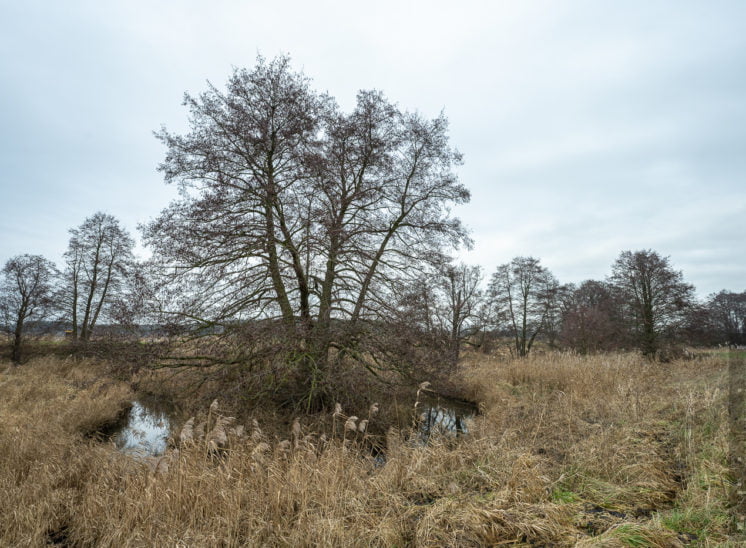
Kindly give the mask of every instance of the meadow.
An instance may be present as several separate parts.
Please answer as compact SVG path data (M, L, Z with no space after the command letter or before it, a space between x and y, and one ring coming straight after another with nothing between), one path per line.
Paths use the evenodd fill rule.
M209 404L213 394L186 393L180 380L166 372L137 372L127 377L104 361L40 356L21 366L0 365L0 546L431 546L738 546L728 511L731 478L728 467L727 357L703 352L692 359L658 364L631 353L586 356L546 352L515 360L475 353L465 355L452 381L462 398L479 404L480 413L467 420L468 434L435 433L425 442L418 434L416 403L437 386L407 388L372 408L341 408L311 415L294 415L273 410L242 412L230 398ZM117 451L105 434L122 417L139 391L157 389L181 410L170 450L160 458L137 459ZM181 428L193 414L211 432L201 436Z

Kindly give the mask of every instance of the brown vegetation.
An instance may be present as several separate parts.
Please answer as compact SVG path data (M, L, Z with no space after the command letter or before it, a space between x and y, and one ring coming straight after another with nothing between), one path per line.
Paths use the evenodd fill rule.
M167 456L155 463L133 460L91 434L120 415L133 396L127 384L110 380L102 363L41 359L0 374L0 508L0 545L139 546L143 545L422 546L546 545L647 546L715 545L728 540L727 424L725 363L713 357L661 365L630 355L578 356L546 353L514 362L473 355L463 360L459 382L464 396L479 402L483 413L470 420L468 436L437 438L424 445L404 428L379 435L373 427L391 402L380 401L380 416L371 409L341 409L321 415L302 416L282 427L227 418L234 410L215 404L198 416ZM371 456L371 443L384 447L385 464ZM207 421L205 437L193 434L204 417ZM405 405L412 409L416 388Z

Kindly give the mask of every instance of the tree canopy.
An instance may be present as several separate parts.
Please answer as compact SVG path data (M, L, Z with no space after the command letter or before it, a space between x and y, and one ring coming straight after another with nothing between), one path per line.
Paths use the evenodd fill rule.
M291 69L289 58L259 59L253 70L235 69L224 92L212 85L201 95L184 97L190 112L190 130L182 136L164 130L157 134L168 150L161 168L167 182L179 184L182 196L144 228L145 241L154 251L168 287L182 289L163 307L173 320L224 331L249 320L277 320L300 341L307 385L318 386L331 348L352 349L360 342L366 323L387 317L397 287L415 278L427 262L440 262L448 248L467 241L465 229L450 213L450 206L468 201L470 193L458 180L453 169L462 162L460 154L450 146L447 120L442 114L432 120L398 108L377 91L360 91L354 111L344 114L331 97L311 90L309 79Z

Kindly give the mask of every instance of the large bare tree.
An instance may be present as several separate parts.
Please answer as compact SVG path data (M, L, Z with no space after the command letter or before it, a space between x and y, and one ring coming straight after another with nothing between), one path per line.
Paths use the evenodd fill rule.
M636 344L646 356L653 357L661 349L664 342L671 341L686 319L686 312L694 301L694 287L684 282L682 273L673 269L668 257L663 257L653 250L623 251L613 265L610 282L617 292L622 304L625 319L631 330Z
M134 242L128 233L112 215L98 212L85 220L79 227L69 230L71 235L65 257L64 282L63 286L64 304L67 310L67 319L71 322L73 340L88 341L102 316L124 286L126 279L134 261L132 253Z
M30 255L26 254L14 257L7 261L2 271L3 277L0 283L0 314L5 330L12 335L12 361L20 364L22 357L22 348L25 331L33 324L37 325L50 317L55 305L54 295L57 272L55 265L50 261L39 255Z
M169 149L161 168L167 182L179 184L181 196L143 229L145 240L153 250L171 298L163 301L163 310L176 322L208 333L225 333L272 320L296 341L292 351L310 400L323 392L324 376L332 348L362 358L366 353L356 351L372 321L380 321L389 312L394 289L421 271L425 263L443 261L443 247L458 244L467 238L461 224L449 214L449 206L467 201L470 193L458 182L452 168L462 160L449 143L445 116L429 119L399 109L378 92L360 92L353 112L342 113L330 97L313 92L306 77L291 70L288 57L268 61L260 58L253 70L235 70L224 92L211 85L202 95L184 97L190 112L190 130L182 136L163 130L157 135Z
M528 355L538 335L546 329L548 319L556 303L556 295L560 285L550 271L541 265L538 259L531 257L516 257L511 262L499 266L492 276L488 291L493 311L493 318L498 327L504 327L511 333L516 354L521 358Z

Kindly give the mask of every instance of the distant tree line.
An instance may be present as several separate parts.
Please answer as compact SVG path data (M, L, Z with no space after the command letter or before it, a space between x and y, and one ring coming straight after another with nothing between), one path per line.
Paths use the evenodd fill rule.
M582 354L618 350L637 350L649 357L664 358L675 355L684 345L737 346L746 344L746 292L720 291L701 303L695 298L694 287L684 281L683 274L672 267L669 259L652 250L623 251L612 266L610 275L604 280L588 280L578 284L563 284L534 257L518 257L498 267L491 276L485 288L481 289L481 269L464 265L436 271L435 279L423 279L408 300L408 315L418 318L421 330L443 338L446 349L462 348L465 344L490 348L497 343L506 344L515 357L527 356L536 342L541 341L552 348L573 350ZM472 272L472 278L450 275L454 272ZM450 295L465 296L467 303L452 299ZM445 294L437 292L440 286L451 289ZM451 351L453 366L459 353ZM461 320L454 331L452 318ZM428 319L433 313L439 320Z
M746 344L746 293L720 292L701 304L670 260L651 250L621 252L606 280L589 280L577 285L563 284L534 257L517 257L495 269L486 282L481 267L455 263L448 253L457 246L470 244L466 230L451 213L452 206L469 201L469 193L454 174L462 156L449 143L447 119L442 115L432 119L401 109L376 91L361 91L351 112L343 112L331 96L312 90L308 78L292 70L286 57L259 60L253 70L235 70L223 91L211 85L204 94L184 97L190 114L188 130L180 136L163 129L157 135L168 151L160 168L167 183L178 184L181 194L155 219L139 228L153 258L139 263L133 256L134 241L116 218L99 211L71 230L69 244L60 268L38 255L21 255L6 262L0 287L0 319L11 344L13 361L21 362L24 338L52 324L65 331L71 344L84 349L106 332L139 337L138 325L158 326L160 339L175 343L159 347L154 359L160 367L231 367L257 379L252 388L287 393L290 400L317 407L329 400L333 377L345 363L358 364L373 374L427 375L454 370L465 345L483 349L506 344L515 357L527 356L538 342L583 353L632 348L658 358L680 344Z
M694 287L684 282L682 274L672 268L668 259L651 250L621 252L606 280L588 280L578 284L562 284L534 257L518 257L496 268L485 288L482 268L449 261L433 265L394 293L396 298L388 304L389 320L375 325L380 332L393 330L416 346L423 341L439 355L440 368L454 369L464 346L490 348L497 340L510 341L509 348L516 357L527 356L537 340L555 348L590 353L634 348L651 357L681 345L726 346L746 346L746 292L719 291L701 303L694 298ZM169 323L156 296L159 277L149 263L138 263L132 256L133 240L113 216L98 212L70 231L71 239L62 269L40 255L19 255L5 262L0 283L0 321L11 342L12 359L19 363L24 334L60 334L63 329L70 342L84 344L96 333L142 334L137 324L180 332L213 335L259 323L261 316L249 321L208 322L203 319ZM196 297L187 291L174 293L165 298L187 299ZM350 329L342 322L337 329Z

